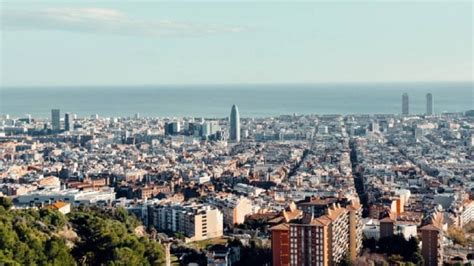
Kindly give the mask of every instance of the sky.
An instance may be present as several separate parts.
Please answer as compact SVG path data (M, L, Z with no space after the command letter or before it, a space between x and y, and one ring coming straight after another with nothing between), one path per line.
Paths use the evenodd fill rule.
M280 2L260 1L220 2L184 1L163 2L159 1L16 1L1 1L1 55L0 83L2 87L15 86L47 86L193 84L367 82L454 81L471 81L473 77L473 5L471 1L422 1L382 1Z

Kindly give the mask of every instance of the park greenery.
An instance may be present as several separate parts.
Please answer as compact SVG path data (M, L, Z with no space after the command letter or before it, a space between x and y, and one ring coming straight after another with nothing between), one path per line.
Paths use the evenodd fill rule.
M364 239L363 244L364 248L366 248L375 253L386 254L392 263L397 262L405 262L410 263L414 265L423 265L424 263L423 259L419 245L419 240L414 237L410 237L407 241L403 235L394 235L389 237L383 237L377 241L372 238L368 239Z
M162 265L164 261L164 251L162 245L144 235L136 234L135 229L141 224L138 220L121 208L113 209L79 208L66 215L48 208L34 209L13 209L10 199L0 197L0 265Z
M207 250L211 249L214 245L224 245L228 247L238 247L240 251L240 260L231 265L239 266L260 265L271 265L272 261L272 257L271 248L263 244L261 240L256 238L250 239L248 245L243 245L241 241L237 239L230 239L226 240L222 238L221 239L212 241L212 244L204 245L204 243L211 243L209 242L202 242L198 247L191 249L187 249L175 250L176 253L182 253L181 265L187 265L190 263L194 263L201 266L207 265L206 249Z

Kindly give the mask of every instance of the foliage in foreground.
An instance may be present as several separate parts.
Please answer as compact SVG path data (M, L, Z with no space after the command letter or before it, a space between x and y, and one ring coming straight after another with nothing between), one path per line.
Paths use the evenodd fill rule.
M164 263L164 252L162 246L146 237L139 237L135 235L134 230L139 224L135 217L131 216L123 209L110 210L88 209L79 209L74 211L66 216L57 211L46 209L36 210L32 209L20 210L11 210L7 200L0 198L0 265L78 265L95 265L99 264L110 265L160 265Z
M386 237L382 238L378 241L372 238L368 239L364 239L363 246L373 252L385 254L389 257L389 261L393 263L398 262L407 262L411 263L415 265L423 265L424 263L419 246L419 242L417 238L413 237L407 240L401 235L392 235L394 236Z

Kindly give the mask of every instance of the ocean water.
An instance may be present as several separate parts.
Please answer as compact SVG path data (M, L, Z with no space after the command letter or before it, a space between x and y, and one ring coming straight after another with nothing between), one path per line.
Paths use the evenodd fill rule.
M49 117L51 109L58 108L63 112L72 112L84 117L93 114L108 117L127 117L139 112L141 116L166 117L228 117L232 104L238 104L241 117L259 117L276 116L284 114L374 114L401 113L401 93L408 92L410 99L410 113L425 113L426 93L433 93L434 113L467 111L474 108L474 90L472 82L444 82L442 83L392 83L366 84L362 83L348 84L289 84L267 85L185 85L80 87L2 87L0 91L0 113L18 117L30 114L34 117Z

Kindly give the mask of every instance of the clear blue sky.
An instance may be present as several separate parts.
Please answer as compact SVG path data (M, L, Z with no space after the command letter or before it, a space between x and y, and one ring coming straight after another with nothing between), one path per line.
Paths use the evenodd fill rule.
M392 2L383 1L361 2L294 2L288 3L266 2L152 2L102 1L98 3L89 1L2 1L1 40L1 86L110 85L157 84L264 83L359 82L464 80L472 80L473 64L473 7L471 1L415 2L404 1Z

